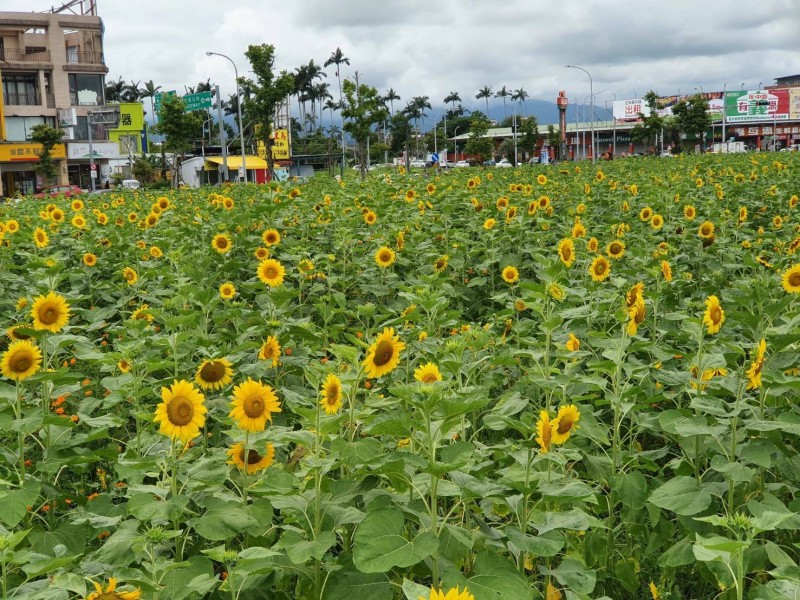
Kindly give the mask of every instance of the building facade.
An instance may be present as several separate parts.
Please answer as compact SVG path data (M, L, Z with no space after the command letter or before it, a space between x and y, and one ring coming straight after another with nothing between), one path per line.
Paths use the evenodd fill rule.
M64 145L57 146L53 153L58 169L57 184L80 183L72 180L77 171L68 167L69 146L73 143L85 143L88 139L88 116L93 107L104 105L105 77L108 71L103 54L103 22L97 14L95 2L81 3L81 14L75 14L73 1L57 9L44 13L0 12L0 74L2 78L2 105L0 117L4 122L0 130L0 195L29 194L46 183L35 171L41 146L30 143L31 129L39 123L64 130ZM93 138L99 142L107 140L106 128L93 126ZM70 161L78 166L82 161L89 162L88 156Z

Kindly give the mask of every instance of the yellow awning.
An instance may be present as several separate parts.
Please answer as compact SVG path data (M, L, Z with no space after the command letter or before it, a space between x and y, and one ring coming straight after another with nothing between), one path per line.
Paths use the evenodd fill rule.
M268 166L266 161L256 156L246 156L246 167L248 170L253 169L266 169ZM238 170L242 162L242 156L227 156L227 164L228 168ZM206 157L206 162L218 165L223 165L223 157L212 156L214 157ZM206 170L212 170L213 168L206 164Z

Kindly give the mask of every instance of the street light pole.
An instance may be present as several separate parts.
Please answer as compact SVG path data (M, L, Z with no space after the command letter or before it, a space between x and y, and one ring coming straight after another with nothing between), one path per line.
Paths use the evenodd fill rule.
M722 109L722 114L721 137L721 143L725 143L726 154L728 149L728 145L726 139L726 133L725 129L726 125L726 116L725 103L726 91L727 81L723 86ZM720 151L722 147L720 144Z
M238 69L234 61L226 55L214 52L206 51L206 55L209 56L215 55L225 58L231 63L235 71L237 107L240 135L241 154L242 162L241 172L243 175L243 179L244 183L247 183L246 153L245 150L244 135L243 122L241 108L241 101L239 91L239 82Z
M89 111L87 115L88 135L89 152L90 164L90 183L91 191L95 191L96 188L94 172L93 141L92 136L92 121L93 111Z
M596 159L595 143L594 120L594 105L593 82L591 74L583 67L572 65L566 65L566 68L573 68L581 70L586 73L589 78L590 84L590 112L591 110L590 119L591 138L592 154L592 162L594 163Z
M457 142L456 138L457 136L457 132L460 126L456 126L454 130L454 162L458 162L457 147Z

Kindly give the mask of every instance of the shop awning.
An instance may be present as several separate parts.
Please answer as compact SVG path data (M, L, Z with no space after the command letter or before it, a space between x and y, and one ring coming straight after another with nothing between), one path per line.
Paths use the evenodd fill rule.
M268 169L267 161L256 156L246 156L246 169ZM229 169L237 170L241 166L242 160L242 156L227 156L227 165ZM214 157L205 157L206 162L218 165L223 165L223 157L214 156ZM215 168L207 164L205 170L212 170Z

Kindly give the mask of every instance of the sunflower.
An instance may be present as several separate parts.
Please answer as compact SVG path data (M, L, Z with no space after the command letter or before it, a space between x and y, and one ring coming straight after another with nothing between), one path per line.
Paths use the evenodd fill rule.
M784 272L782 276L782 285L785 291L789 293L800 293L800 263L793 265Z
M540 185L546 185L548 181L548 178L543 174L539 174L537 177L537 183Z
M660 266L663 277L666 282L672 282L672 271L670 263L666 260L662 260Z
M507 208L509 204L509 199L505 196L501 196L496 202L496 209L501 212L505 211Z
M566 405L560 407L556 418L553 423L552 440L552 444L563 444L568 440L573 430L579 428L576 424L580 417L580 413L578 409L575 405Z
M569 268L574 263L575 257L575 248L573 240L570 238L563 238L558 244L557 250L559 257L565 266Z
M783 225L783 218L779 215L775 215L777 216L774 216L772 221L773 223L773 227L776 229L781 229Z
M232 243L230 238L228 234L218 234L213 237L211 245L213 249L217 252L221 254L225 254L231 251L232 247Z
M626 329L627 334L631 336L635 335L638 331L638 326L644 321L646 314L646 306L641 292L638 292L633 299L633 303L628 308L628 312L629 320Z
M644 222L647 222L652 218L653 212L652 208L648 207L645 207L640 211L639 216L640 220Z
M157 259L162 257L163 253L161 249L157 246L152 246L149 250L150 253L152 257Z
M34 343L29 340L20 340L12 343L4 353L0 365L2 375L16 381L21 381L36 373L41 368L42 356L41 350Z
M542 453L546 453L550 450L554 428L554 424L551 420L547 411L541 409L540 416L536 424L536 428L537 436L535 440L539 445Z
M483 224L483 228L486 230L490 230L494 227L496 223L495 219L490 217L485 220Z
M123 592L116 591L117 580L114 578L109 578L105 592L101 585L95 582L92 582L95 588L95 591L89 594L85 600L138 600L141 596L141 591L137 588L136 590Z
M377 265L382 268L386 268L393 264L396 259L396 252L387 246L383 246L377 250L374 256L374 259Z
M258 278L265 284L271 287L276 287L282 285L285 274L285 269L278 260L269 258L260 262L257 269Z
M164 196L162 196L157 199L157 203L159 207L162 211L166 210L170 208L170 202L168 198Z
M713 222L709 221L704 221L701 225L698 230L698 234L700 238L707 239L713 239L714 237L715 227Z
M262 239L265 245L268 247L274 246L279 244L281 240L281 237L279 233L276 229L269 229L264 231L262 235Z
M434 263L434 269L436 273L440 273L444 271L448 267L449 261L449 255L443 255L436 259Z
M597 282L604 281L610 275L611 267L609 262L603 255L595 257L589 268L589 272L593 280Z
M580 348L580 340L572 333L570 333L567 341L565 345L566 349L572 352L577 352Z
M84 203L79 199L74 199L71 203L71 208L75 213L84 209Z
M127 219L130 223L134 223L138 221L138 217L137 213L133 212L132 212L127 215Z
M334 374L330 372L322 384L320 404L328 415L335 414L338 412L342 405L341 380Z
M131 314L130 320L143 320L149 323L154 320L154 316L150 313L150 309L148 304L143 304Z
M557 283L554 282L547 285L547 293L555 300L559 302L565 298L565 292L563 288Z
M748 380L747 390L758 389L762 386L761 377L764 362L764 358L766 350L766 342L764 338L759 341L755 359L746 373Z
M259 353L258 358L262 360L272 360L272 367L277 367L281 353L281 347L276 337L272 336L268 336L267 340L262 345Z
M204 395L189 382L184 380L175 380L169 388L161 387L162 402L157 406L154 417L154 422L160 424L160 433L186 442L197 436L205 423L205 416L207 409L204 404Z
M125 267L122 273L123 277L129 285L134 285L138 280L138 275L134 268L129 267Z
M548 209L551 205L551 201L549 197L545 195L541 195L537 200L538 208L544 210Z
M608 256L616 260L618 260L624 256L625 250L625 243L620 240L615 240L608 244L606 248L606 252Z
M205 360L198 368L195 375L195 381L200 388L206 390L218 390L232 381L233 370L231 369L232 363L223 357L218 359Z
M587 250L591 252L597 252L599 245L597 238L593 237L588 240L587 245Z
M745 222L747 220L748 212L746 207L742 205L739 209L738 214L738 221L740 224Z
M236 443L226 452L229 457L228 464L233 464L243 471L245 468L248 475L254 474L271 466L274 462L275 450L273 444L269 443L265 444L265 450L263 455L256 450L251 448L247 450L246 457L244 445L240 443Z
M694 220L696 216L696 208L692 205L685 205L683 209L684 217L688 220Z
M97 262L97 256L92 253L85 253L82 258L84 265L91 267L95 266Z
M41 331L49 331L55 333L59 332L66 324L70 316L69 305L64 297L52 291L45 296L38 296L34 300L31 312L34 329Z
M70 220L73 226L79 229L83 229L86 225L86 221L82 214L77 214Z
M468 591L466 587L460 593L458 587L449 589L446 593L440 589L438 591L432 587L428 598L422 596L418 596L418 600L474 600L474 596L470 593Z
M702 323L707 326L707 332L710 334L716 334L720 329L725 319L724 312L716 295L713 295L708 297L705 302L706 306L706 310L704 314Z
M664 219L662 215L658 214L654 214L650 221L651 227L655 230L659 230L663 227L664 223Z
M272 413L282 412L280 403L271 386L249 378L248 380L234 388L232 400L232 409L229 416L235 420L240 428L251 433L264 431L267 421L272 422Z
M397 367L399 363L400 353L406 348L405 343L400 340L399 336L394 334L394 328L386 327L371 346L368 348L366 357L363 362L366 372L368 378L377 378L389 373Z
M363 216L365 223L370 226L375 224L377 220L377 214L371 210L367 210Z
M519 281L519 272L517 268L510 265L503 268L502 273L502 277L505 282L511 284L515 283Z
M578 218L573 226L571 233L571 238L580 238L586 235L587 232L585 227L582 223L579 218Z
M437 365L431 362L429 362L416 368L414 372L414 379L419 382L427 384L437 382L442 380L442 377Z
M49 243L49 237L47 233L39 226L34 232L33 236L36 247L41 249L47 247Z
M264 260L270 257L270 252L267 248L263 247L259 247L254 251L254 256L260 261Z
M233 298L236 293L236 289L234 285L230 282L226 282L221 284L219 288L219 293L220 297L224 300L228 300Z
M131 371L132 367L132 365L125 359L120 359L117 364L117 368L123 373L127 373Z
M158 221L159 218L157 214L151 212L148 215L145 219L145 226L149 228L155 226Z

